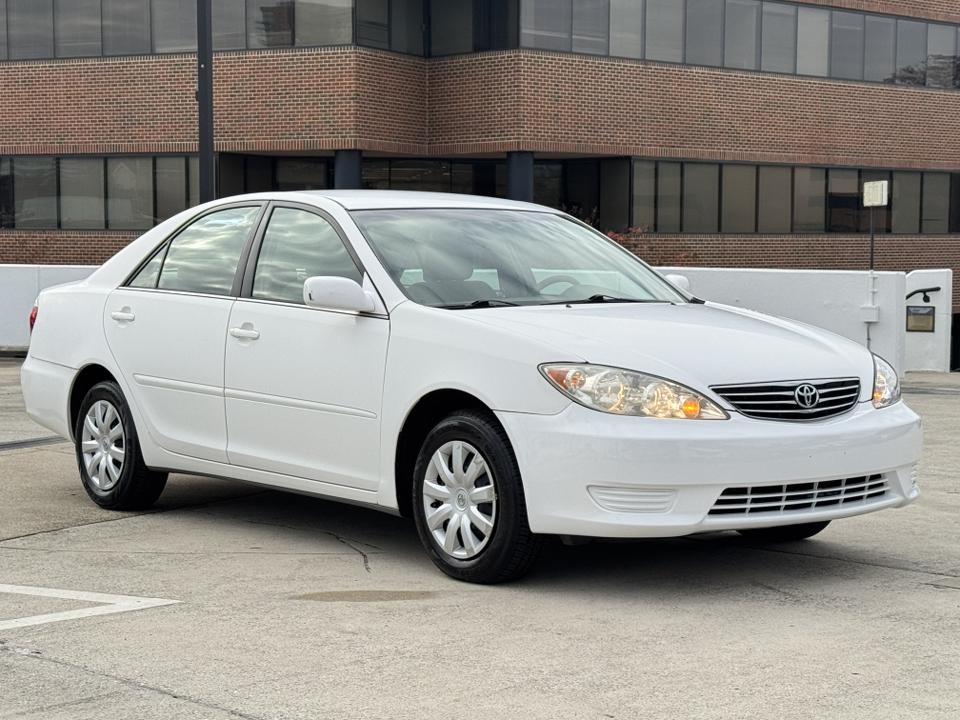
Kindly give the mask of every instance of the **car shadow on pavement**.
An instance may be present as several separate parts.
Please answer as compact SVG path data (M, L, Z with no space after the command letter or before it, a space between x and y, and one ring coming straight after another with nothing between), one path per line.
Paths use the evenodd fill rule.
M652 598L713 595L741 597L746 589L766 588L785 599L823 591L824 586L860 583L881 575L881 568L843 559L845 544L820 537L792 543L757 545L734 533L724 532L677 538L620 541L598 540L582 545L566 546L555 536L546 537L541 558L528 576L507 586L512 588L570 592L603 590L608 593L624 593ZM471 586L444 579L425 554L412 521L372 509L234 483L195 478L183 483L175 476L170 497L162 498L156 510L189 510L217 516L221 522L294 529L307 538L314 533L318 542L331 536L357 544L369 552L373 575L389 568L394 582L406 572L415 573L418 583L434 574L440 583L450 583L450 590L467 591Z

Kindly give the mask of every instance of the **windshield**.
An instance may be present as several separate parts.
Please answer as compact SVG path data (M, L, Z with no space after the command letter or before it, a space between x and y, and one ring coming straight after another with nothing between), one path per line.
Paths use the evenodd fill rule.
M392 276L411 300L426 306L454 308L581 302L687 302L683 297L633 255L591 229L557 215L530 211L457 209L359 210L351 214Z

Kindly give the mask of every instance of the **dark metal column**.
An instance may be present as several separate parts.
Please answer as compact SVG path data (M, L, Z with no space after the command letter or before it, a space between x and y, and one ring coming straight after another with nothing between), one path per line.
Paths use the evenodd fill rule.
M336 150L334 164L334 189L360 189L362 185L362 152L358 150Z
M198 125L199 177L199 199L201 203L213 200L215 196L214 125L213 108L213 79L212 68L213 54L211 8L211 0L197 0L198 75L197 80Z
M507 152L507 195L509 199L518 200L528 202L533 202L534 194L533 152Z

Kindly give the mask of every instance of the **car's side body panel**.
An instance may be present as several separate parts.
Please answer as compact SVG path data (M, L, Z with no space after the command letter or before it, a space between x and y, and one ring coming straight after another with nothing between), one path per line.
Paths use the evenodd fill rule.
M111 293L104 309L103 326L109 347L146 420L146 430L157 444L172 452L226 463L226 427L223 392L223 363L228 321L234 298L197 295L187 293L121 288ZM172 318L183 318L184 322L170 322Z
M234 465L279 472L338 485L375 490L379 483L379 454L382 390L389 334L388 318L321 310L296 305L241 299L234 305L229 326L259 333L257 339L231 337L227 338L225 376L229 461Z
M583 359L529 335L493 327L478 320L484 310L448 310L424 307L409 301L397 306L391 315L391 336L384 387L383 418L380 464L381 481L379 503L396 508L397 502L394 481L394 463L399 435L407 416L420 399L437 390L458 390L473 396L490 409L552 415L561 412L571 401L549 386L537 370L538 364L550 361L579 362Z

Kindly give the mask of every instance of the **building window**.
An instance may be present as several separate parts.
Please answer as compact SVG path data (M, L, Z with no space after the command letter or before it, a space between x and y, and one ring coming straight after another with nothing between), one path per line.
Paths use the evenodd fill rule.
M4 60L8 58L7 41L7 19L6 0L0 0L0 60Z
M53 24L53 0L7 0L9 59L33 59L54 57Z
M827 214L827 227L830 232L849 233L856 233L858 229L858 213L860 190L858 180L859 175L857 170L843 169L830 169L828 173Z
M686 45L686 60L688 64L712 66L723 66L724 0L687 0Z
M756 231L757 175L757 167L752 165L735 165L727 164L723 166L722 181L722 198L721 233L751 233Z
M446 0L446 2L432 3L431 8L431 55L440 56L472 52L474 48L473 9L473 0Z
M122 229L143 230L186 208L199 204L199 162L197 157L165 156L104 157L100 156L19 156L0 158L0 227L23 229L61 229L82 230Z
M315 46L346 45L352 43L353 33L353 15L352 0L296 0L295 9L295 45L300 46Z
M875 16L867 16L865 20L864 41L865 54L863 79L875 82L891 82L894 77L896 62L896 21L891 18Z
M831 19L829 10L805 7L799 7L798 12L797 74L824 77L829 75L830 23Z
M920 232L921 182L921 172L893 171L892 176L891 201L891 225L893 233L904 234L915 234Z
M832 16L831 59L831 76L836 78L860 80L864 75L864 15L857 13L833 11Z
M871 212L874 219L875 232L880 233L891 233L890 205L870 209L862 206L862 193L864 183L882 181L891 183L891 171L863 170L860 174L859 191L859 201L860 217L859 228L860 232L870 232Z
M162 221L188 208L188 174L186 170L186 158L173 156L175 157L158 157L155 162L156 204L156 220Z
M276 162L275 175L275 189L283 191L321 190L329 187L328 178L329 164L324 158L303 158L299 159L287 158L278 158Z
M724 27L724 67L757 71L760 65L760 32L761 2L757 0L727 0Z
M656 177L657 163L653 161L635 160L633 164L633 202L632 227L641 232L652 232L656 226Z
M102 55L101 28L101 0L55 0L54 9L56 48L56 57L86 57Z
M14 224L13 178L12 169L12 162L10 158L4 157L0 157L0 228L12 228Z
M926 85L930 87L945 88L954 88L955 75L957 66L957 29L953 26L930 24L928 28L927 68Z
M531 48L560 51L570 51L572 47L572 0L524 0L521 4L521 45Z
M922 180L922 203L921 232L925 234L940 234L947 233L949 228L950 205L950 175L946 173L924 172Z
M18 228L31 229L55 229L58 223L57 172L55 157L35 156L13 158L14 212L14 226Z
M793 232L824 232L825 226L826 210L825 206L826 170L822 168L798 167L794 169L794 209Z
M104 55L134 55L151 53L150 0L102 0L102 37Z
M61 158L59 162L60 197L60 227L67 229L101 229L105 227L105 171L103 157L81 157L79 158Z
M682 232L716 233L718 229L719 209L719 164L685 163L683 176L682 217Z
M645 46L647 59L681 63L684 56L684 2L675 0L646 0Z
M643 58L644 0L610 0L610 54L617 57L636 58Z
M162 4L156 1L152 2L152 23L154 51L158 53L174 53L197 52L197 9L196 0L165 0Z
M927 28L926 23L902 20L897 21L897 56L896 81L901 84L918 85L925 85L925 68L927 57Z
M293 45L294 15L294 5L293 0L247 0L247 39L248 47L252 48L289 47Z
M214 50L231 50L244 49L246 45L246 25L245 0L212 0L212 30Z
M390 46L389 19L389 0L356 0L356 44L388 50Z
M794 73L796 69L797 15L797 7L780 3L764 2L762 14L761 53L761 70L782 73Z
M791 168L782 166L760 166L758 176L758 232L767 233L789 233L791 229Z
M572 3L572 51L578 53L605 55L609 53L610 5L610 0L582 0Z
M109 157L107 161L107 221L109 229L126 229L141 230L150 228L154 225L153 190L153 174L152 159L147 157Z
M657 166L657 215L656 232L674 233L681 231L681 164L672 162L659 162Z

